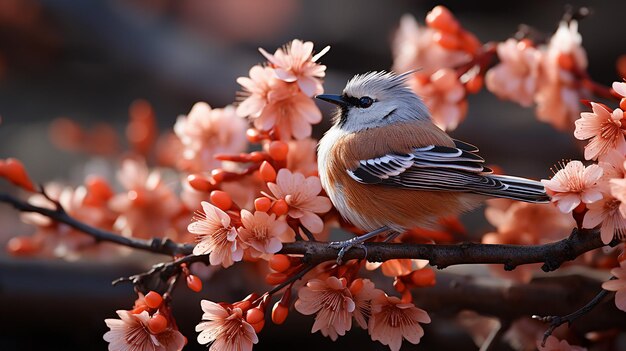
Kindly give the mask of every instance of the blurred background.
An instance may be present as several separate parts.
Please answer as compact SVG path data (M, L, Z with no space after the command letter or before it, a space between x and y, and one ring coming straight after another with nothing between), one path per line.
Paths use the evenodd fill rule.
M618 56L625 53L623 15L626 11L626 1L569 1L479 2L457 1L267 0L0 0L0 158L18 157L38 182L72 178L72 174L88 159L84 155L60 151L51 145L47 132L50 122L57 117L69 117L88 127L104 120L122 133L128 118L128 106L139 97L152 103L161 129L172 128L177 116L188 112L194 102L205 101L215 108L232 103L239 88L235 78L247 75L250 67L264 60L256 48L262 47L270 52L294 38L314 41L317 51L330 44L331 50L320 61L327 66L326 93L340 92L348 78L355 74L392 67L391 38L401 16L411 12L421 24L428 10L441 3L454 13L465 28L476 34L481 41L501 41L511 36L522 22L550 35L555 30L567 4L590 6L593 14L581 22L579 28L589 60L589 74L605 86L618 79L614 66ZM76 263L10 258L0 249L0 350L105 350L103 318L115 318L114 310L131 307L133 297L130 286L110 287L112 279L141 271L136 261L101 264L96 262ZM469 97L469 115L452 136L480 146L483 157L512 174L547 179L550 167L562 158L581 158L580 148L570 133L561 133L535 119L533 110L505 102L484 91ZM266 326L255 350L283 347L343 349L357 345L366 349L386 350L381 344L371 342L364 331L353 330L335 344L318 334L309 334L312 318L299 318L293 312L286 327ZM174 309L183 332L190 340L188 350L205 348L196 344L193 328L200 318L199 298L181 290ZM216 274L217 289L205 284L205 299L232 301L247 295L232 269ZM0 205L0 247L15 234L27 234L31 229L19 223L18 214L6 205ZM451 344L455 340L427 332L421 349L443 349L467 344ZM487 228L480 210L468 217L473 228ZM314 130L318 137L330 126L327 119ZM327 117L329 106L319 105ZM0 192L11 188L0 182Z

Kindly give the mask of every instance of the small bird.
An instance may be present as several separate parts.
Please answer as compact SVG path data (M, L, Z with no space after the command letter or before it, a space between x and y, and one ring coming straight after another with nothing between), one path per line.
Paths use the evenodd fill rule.
M407 85L407 79L413 72L398 75L382 71L355 75L347 84L341 95L322 94L315 97L338 106L332 126L321 139L318 148L318 168L322 186L341 215L353 224L370 233L345 241L331 243L331 247L339 249L339 263L347 250L377 235L387 232L398 234L411 227L432 227L440 217L460 214L476 207L488 197L505 198L534 203L544 203L549 201L543 185L537 181L511 176L495 175L486 167L475 146L452 138L431 122L428 110L422 101Z

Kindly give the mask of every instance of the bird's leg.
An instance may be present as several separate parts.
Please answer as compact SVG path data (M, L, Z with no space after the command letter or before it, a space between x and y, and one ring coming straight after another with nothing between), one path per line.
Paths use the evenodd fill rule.
M346 252L353 247L359 247L365 250L365 256L367 256L367 251L363 243L368 240L390 230L387 226L384 226L375 230L360 236L355 237L347 240L328 243L330 248L338 249L339 251L337 259L337 264L342 264L342 259Z

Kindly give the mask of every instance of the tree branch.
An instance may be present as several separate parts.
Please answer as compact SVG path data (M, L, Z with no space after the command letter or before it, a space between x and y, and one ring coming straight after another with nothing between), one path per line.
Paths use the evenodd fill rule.
M50 209L32 205L27 202L5 193L0 193L0 202L8 203L18 210L24 212L35 212L67 225L77 230L89 235L98 241L103 241L110 242L125 246L155 253L163 254L171 256L178 255L187 255L192 253L194 244L179 244L167 238L154 238L147 240L127 237L90 226L70 216L56 203L57 209Z
M506 270L511 270L520 265L534 263L543 263L542 270L553 271L567 261L571 260L588 251L605 246L602 242L598 230L580 230L574 229L569 237L556 242L540 245L505 245L470 243L450 245L379 243L380 242L365 243L368 261L381 262L388 260L408 258L429 260L430 264L441 269L449 266L461 264L503 264ZM0 202L9 203L18 210L24 212L36 212L87 234L100 241L106 241L150 252L168 255L192 255L194 244L180 244L167 239L155 238L147 240L126 237L90 226L70 216L61 209L53 210L32 205L11 195L0 193ZM330 247L325 242L299 241L284 244L280 254L304 254L304 262L314 264L337 259L338 250ZM343 260L362 259L366 254L362 248L355 247L346 252ZM202 258L192 260L204 260Z
M428 260L430 264L440 269L459 264L503 264L506 270L512 270L520 265L534 263L543 263L542 269L547 272L557 269L562 263L571 260L588 251L605 246L600 237L598 230L582 230L574 229L569 237L556 242L540 245L508 245L465 243L450 245L412 244L404 243L400 244L380 243L364 243L367 251L367 260L373 262L381 262L393 259L423 259ZM287 254L303 254L305 262L322 262L337 259L337 250L329 247L327 243L299 241L292 243L285 243L280 253ZM346 252L343 260L356 259L362 259L365 255L363 248L355 247Z

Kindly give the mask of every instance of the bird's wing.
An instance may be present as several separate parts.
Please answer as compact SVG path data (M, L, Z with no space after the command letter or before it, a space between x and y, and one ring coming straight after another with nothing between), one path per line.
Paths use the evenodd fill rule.
M507 186L497 179L487 176L492 171L484 165L484 159L477 155L477 147L455 140L455 147L451 147L431 145L413 149L411 153L401 154L390 154L367 160L361 160L355 169L348 170L349 175L358 182L366 184L380 184L419 190L440 191L459 191L481 193L489 193L500 190L504 190Z

